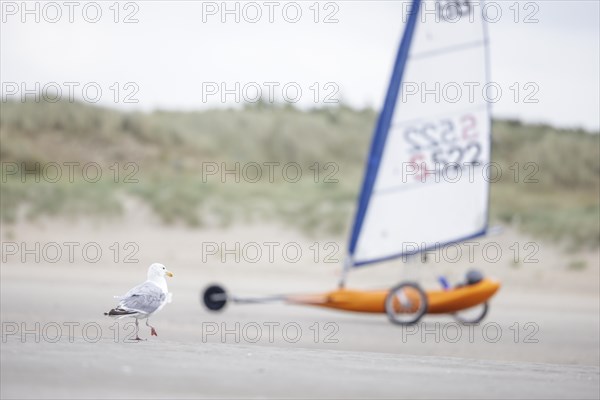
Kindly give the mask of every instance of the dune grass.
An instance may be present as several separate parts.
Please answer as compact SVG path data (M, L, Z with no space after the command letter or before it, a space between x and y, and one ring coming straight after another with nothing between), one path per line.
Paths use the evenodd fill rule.
M0 119L0 162L33 171L36 164L76 162L74 182L35 182L35 174L26 174L24 184L20 173L3 177L0 190L2 223L15 223L20 217L35 218L41 215L98 216L119 216L124 196L132 196L144 202L166 223L184 223L193 227L224 226L241 221L256 222L275 221L287 224L312 235L347 233L354 211L376 114L373 110L356 110L343 106L304 111L288 106L253 105L240 109L224 109L199 112L124 112L76 103L2 103ZM598 193L600 189L600 143L598 134L574 130L562 130L543 125L529 125L514 121L493 121L493 161L499 163L504 173L500 181L492 185L491 211L493 220L512 224L531 234L580 246L597 246L600 241L600 215ZM241 170L248 166L246 178L236 182L233 175L207 174L208 167L235 169L238 162ZM82 167L93 162L101 167L103 175L96 183L81 179ZM282 170L288 164L300 167L303 177L294 183ZM262 166L262 179L253 182L252 165ZM265 163L277 164L271 181L266 175L269 171Z

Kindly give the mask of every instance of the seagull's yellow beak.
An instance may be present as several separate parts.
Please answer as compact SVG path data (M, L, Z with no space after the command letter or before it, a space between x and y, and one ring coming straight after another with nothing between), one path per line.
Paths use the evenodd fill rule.
M166 276L171 277L175 276L174 275L172 272L168 271L165 272Z

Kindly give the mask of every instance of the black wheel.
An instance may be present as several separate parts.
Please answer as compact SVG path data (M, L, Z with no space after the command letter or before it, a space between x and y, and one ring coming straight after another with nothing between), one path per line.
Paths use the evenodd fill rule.
M476 324L482 321L486 317L489 307L488 303L486 302L476 306L463 310L453 314L453 317L459 322L463 324L468 325Z
M216 285L211 285L205 289L201 297L206 308L211 311L218 311L224 308L227 303L227 294L224 288L220 286Z
M427 311L428 303L426 294L417 283L408 282L404 282L390 289L385 301L385 309L389 319L392 323L400 325L410 325L418 322Z

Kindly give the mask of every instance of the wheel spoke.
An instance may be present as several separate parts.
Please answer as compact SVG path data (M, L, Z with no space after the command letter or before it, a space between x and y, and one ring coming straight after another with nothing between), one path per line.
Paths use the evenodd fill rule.
M391 322L400 325L406 325L416 323L427 312L427 298L425 292L416 283L406 282L398 285L391 289L385 301L385 310Z

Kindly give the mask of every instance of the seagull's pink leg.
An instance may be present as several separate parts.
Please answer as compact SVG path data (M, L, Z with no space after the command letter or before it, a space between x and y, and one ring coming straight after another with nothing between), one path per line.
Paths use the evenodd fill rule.
M141 339L138 335L139 329L139 322L137 318L135 318L136 328L136 336L135 340L140 341L144 340L145 339Z
M146 319L146 325L151 328L151 336L158 336L156 331L155 328L150 325L149 324L149 319Z

